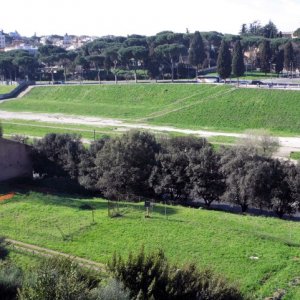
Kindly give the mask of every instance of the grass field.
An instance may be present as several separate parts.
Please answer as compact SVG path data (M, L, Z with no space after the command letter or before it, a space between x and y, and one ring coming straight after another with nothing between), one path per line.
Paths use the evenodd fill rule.
M180 128L199 128L212 130L240 132L249 129L265 128L277 134L285 134L297 135L300 131L300 92L294 91L235 88L231 86L223 86L192 84L139 84L121 85L39 87L35 88L22 99L0 104L0 110L27 111L69 114L117 118L133 122L142 122L160 125L171 125Z
M300 152L291 152L290 154L290 158L296 160L300 160Z
M94 139L94 129L95 131L95 138L97 139L107 135L111 136L123 134L121 130L116 127L95 127L80 125L71 124L65 125L53 123L39 122L35 121L13 120L8 121L3 121L1 122L4 134L4 136L17 135L17 134L22 135L33 137L44 137L46 134L55 132L56 133L60 133L79 134L82 138L92 140Z
M5 94L10 92L16 88L16 85L0 85L0 94Z
M1 235L5 235L11 238L106 263L114 251L118 251L125 255L131 250L138 251L143 244L147 251L162 248L171 261L181 263L193 261L201 267L210 267L239 284L243 292L248 294L257 299L267 296L271 296L277 288L286 289L287 293L286 299L297 299L295 295L299 295L300 289L288 284L294 279L300 276L300 224L295 222L263 217L242 216L221 212L201 210L170 206L167 207L167 219L164 213L164 205L155 205L151 219L145 219L143 203L130 204L122 203L121 208L125 216L118 218L107 218L107 202L100 199L84 199L40 194L33 191L26 194L17 194L13 199L0 202ZM81 205L88 203L96 207L94 224L91 211L80 209Z
M79 134L83 139L93 141L94 139L98 139L104 136L108 136L112 137L124 134L127 128L109 127L95 127L80 125L70 124L66 125L62 125L54 123L50 123L34 121L14 120L7 121L3 121L1 122L4 134L4 137L10 137L14 135L23 135L31 138L41 138L50 133L60 133ZM217 145L222 145L233 144L237 142L237 138L233 137L222 136L207 137L207 140L211 143ZM153 132L157 137L166 136L178 136L184 134L173 132L169 133L159 132Z

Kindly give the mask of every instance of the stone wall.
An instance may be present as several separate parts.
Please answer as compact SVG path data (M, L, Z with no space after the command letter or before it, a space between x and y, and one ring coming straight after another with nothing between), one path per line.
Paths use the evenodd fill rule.
M32 178L32 165L29 153L30 147L21 143L1 138L0 139L0 182L13 179L22 178Z

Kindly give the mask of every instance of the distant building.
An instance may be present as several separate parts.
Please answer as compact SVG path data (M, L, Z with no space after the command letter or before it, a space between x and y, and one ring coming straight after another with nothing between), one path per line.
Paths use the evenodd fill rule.
M5 52L8 52L14 50L24 50L28 52L30 53L28 54L36 55L38 51L38 47L31 46L31 45L20 44L12 47L7 47L5 48Z
M30 147L24 144L6 139L0 138L0 182L21 178L32 178L33 171L32 168L32 164L30 156Z
M63 46L68 47L72 44L72 38L66 33L63 39Z
M21 39L21 38L20 34L16 31L15 32L11 32L10 31L9 36L15 40L17 40Z
M3 31L0 31L0 49L4 49L6 47L5 38L5 34L4 36Z

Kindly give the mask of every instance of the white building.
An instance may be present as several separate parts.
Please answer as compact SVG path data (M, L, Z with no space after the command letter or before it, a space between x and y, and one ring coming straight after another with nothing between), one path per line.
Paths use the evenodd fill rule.
M4 36L3 31L0 31L0 49L4 49L6 47L5 40L5 34Z

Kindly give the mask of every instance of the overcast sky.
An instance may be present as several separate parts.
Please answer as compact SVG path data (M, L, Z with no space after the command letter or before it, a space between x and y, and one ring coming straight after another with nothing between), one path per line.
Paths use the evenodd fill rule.
M164 30L170 30L176 32L185 32L187 27L191 33L196 30L203 31L216 31L237 34L242 24L259 20L263 25L271 19L281 31L293 31L300 27L300 0L188 0L183 1L175 0L81 0L15 0L13 1L1 1L0 29L9 32L17 30L22 35L31 36L35 33L39 36L43 35L58 34L62 35L66 33L79 35L83 34L101 36L110 34L117 35L139 34L152 35Z

